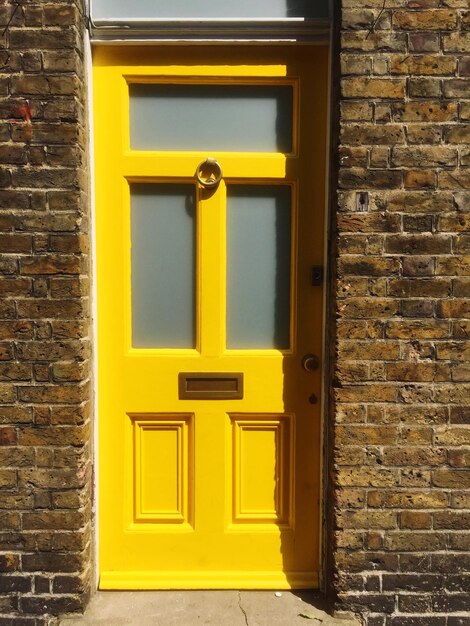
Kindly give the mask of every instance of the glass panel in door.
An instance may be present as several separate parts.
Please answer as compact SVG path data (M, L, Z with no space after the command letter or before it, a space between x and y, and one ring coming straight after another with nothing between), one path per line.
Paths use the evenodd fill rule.
M229 185L227 192L227 348L232 349L288 349L290 345L291 237L291 187L282 185Z
M190 184L134 183L131 187L131 284L132 306L132 347L137 348L195 348L195 303L196 209L195 186Z
M131 150L208 150L248 152L279 152L288 153L292 151L293 117L293 87L289 85L165 84L131 84L129 89L130 97L130 134Z

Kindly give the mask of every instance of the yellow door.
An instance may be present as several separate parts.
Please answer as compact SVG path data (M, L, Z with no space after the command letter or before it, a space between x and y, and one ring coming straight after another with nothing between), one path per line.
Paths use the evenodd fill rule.
M99 561L101 589L216 588L300 588L318 585L320 524L322 288L315 280L313 268L323 263L327 50L323 47L238 47L234 50L218 47L96 49L94 59L98 331L99 493Z

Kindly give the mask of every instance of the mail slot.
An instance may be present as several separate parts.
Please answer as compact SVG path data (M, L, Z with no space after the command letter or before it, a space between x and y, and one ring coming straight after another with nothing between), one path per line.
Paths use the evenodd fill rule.
M178 383L179 399L243 399L243 373L235 373L231 372L227 373L197 372L180 372L178 378Z

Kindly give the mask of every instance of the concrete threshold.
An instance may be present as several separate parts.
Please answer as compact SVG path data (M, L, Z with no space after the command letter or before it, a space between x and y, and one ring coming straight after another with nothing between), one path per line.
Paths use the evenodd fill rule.
M94 595L84 615L63 617L60 622L60 626L191 626L195 625L228 626L359 626L361 622L349 613L330 615L326 612L321 595L316 591L199 591L100 591Z

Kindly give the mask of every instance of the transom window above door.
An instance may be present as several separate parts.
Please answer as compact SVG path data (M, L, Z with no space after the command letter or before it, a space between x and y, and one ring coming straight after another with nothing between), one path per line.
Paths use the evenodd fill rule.
M89 0L89 10L92 38L94 42L114 40L125 41L145 40L192 41L196 40L213 41L227 40L232 41L300 41L328 39L331 0L219 0L215 2L207 0L135 0Z
M215 2L207 0L173 0L169 2L165 0L135 0L131 3L127 0L93 0L92 4L95 18L100 19L113 18L146 18L151 19L174 18L234 19L239 18L287 18L294 17L315 18L328 16L328 0L219 0Z

